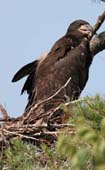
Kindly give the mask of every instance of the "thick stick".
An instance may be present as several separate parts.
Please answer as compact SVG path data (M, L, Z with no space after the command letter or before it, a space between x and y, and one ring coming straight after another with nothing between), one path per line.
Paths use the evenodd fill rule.
M99 16L97 21L95 25L93 27L93 34L92 37L94 35L101 26L102 24L105 20L105 10L102 14L102 15Z

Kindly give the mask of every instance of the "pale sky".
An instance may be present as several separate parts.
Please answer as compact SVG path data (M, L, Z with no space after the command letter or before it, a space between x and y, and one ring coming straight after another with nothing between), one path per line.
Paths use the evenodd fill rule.
M27 94L20 96L20 92L23 85L25 78L17 83L12 83L11 80L13 76L23 65L28 63L36 59L44 52L49 51L52 46L58 39L64 35L70 23L77 19L83 19L88 21L92 25L96 22L97 18L105 9L105 3L95 3L91 0L72 0L74 1L66 0L52 0L54 1L46 0L0 0L0 57L1 61L0 72L0 104L4 105L10 115L15 117L22 114L24 110L25 106L27 102ZM90 69L90 73L89 80L81 96L87 96L85 95L94 96L97 92L103 96L105 95L105 51L99 54L95 57ZM99 31L105 31L105 22Z

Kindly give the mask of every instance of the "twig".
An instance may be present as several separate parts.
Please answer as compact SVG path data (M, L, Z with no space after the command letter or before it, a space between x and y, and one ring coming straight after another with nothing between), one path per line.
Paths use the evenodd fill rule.
M38 103L35 104L35 106L32 107L32 105L30 106L30 108L27 109L27 110L25 111L25 113L30 109L30 111L28 112L28 115L26 117L24 117L23 122L29 117L33 110L35 110L39 106L44 103L47 102L56 96L58 94L68 85L71 79L71 77L69 77L69 78L66 82L61 88L56 91L54 94L49 97L47 99L44 99L44 100L40 101ZM31 109L30 108L31 108ZM47 115L47 114L46 115Z
M28 139L30 139L38 141L40 140L33 137L28 136L14 132L9 131L5 129L2 129L3 132L17 136Z
M78 103L85 100L86 99L79 99L65 103L64 104L65 106L69 106L69 105ZM56 110L57 111L60 109L61 105L61 103L58 107L54 108L53 112L51 109L50 118L55 112L56 114Z
M31 124L27 124L29 125L24 125L20 126L19 129L17 129L19 132L20 129L20 128L25 129L32 128L30 129L36 128L40 128L38 129L44 128L48 128L48 124L37 125ZM52 127L56 128L69 127L75 127L75 125L73 124L51 124ZM18 128L17 126L14 126L13 129L15 128ZM11 128L11 127L10 126L10 128Z
M3 117L3 119L7 119L11 117L8 116L8 114L5 108L1 105L0 106L0 112L2 113ZM2 120L1 118L0 120Z
M69 106L67 105L74 104L81 102L86 100L83 98L81 98L79 99L65 103L64 105Z
M52 95L46 99L42 100L35 104L35 107L32 109L35 109L40 105L46 102L47 102L53 98L57 95L65 88L66 88L66 87L69 83L71 79L71 77L70 77L63 86L59 89ZM28 109L29 111L29 107L26 111L26 113ZM32 107L32 106L33 105L29 106Z
M59 106L56 107L56 108L52 108L52 109L50 109L48 112L42 114L44 114L38 115L38 117L35 118L34 121L41 119L41 118L48 117L48 119L57 112L56 111L58 111L61 108L61 104L59 104ZM84 99L77 99L78 100L70 101L70 102L64 103L65 106L68 106L72 104L74 104L85 100ZM48 116L49 116L49 117Z
M76 131L74 130L70 131L66 131L68 132L62 131L49 131L43 132L35 133L35 136L39 136L43 134L46 135L56 135L57 136L59 134L76 134Z
M12 121L14 118L9 118L11 117L7 118L0 118L0 122Z

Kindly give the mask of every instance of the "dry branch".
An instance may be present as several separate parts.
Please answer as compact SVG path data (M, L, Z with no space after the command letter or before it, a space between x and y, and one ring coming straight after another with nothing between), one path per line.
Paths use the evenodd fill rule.
M52 95L46 99L40 101L36 104L35 104L34 108L33 107L34 104L31 105L26 111L26 112L29 111L30 108L37 109L36 108L42 104L43 104L47 102L53 98L57 95L67 86L71 79L71 77L70 77L65 84ZM32 110L31 109L31 111L32 111Z
M99 16L96 23L93 27L93 36L101 26L102 24L105 20L105 10L102 14L102 15Z
M4 117L0 119L0 121L4 121L10 118L5 108L1 105L0 106L0 112L1 112L3 116Z
M35 104L33 104L26 110L24 119L23 120L23 124L25 120L29 118L29 117L35 110L36 109L40 106L44 104L45 103L46 103L51 100L57 95L64 89L65 89L69 82L70 82L71 78L70 76L69 78L64 85L60 88L52 95L46 99L42 100ZM49 115L52 111L51 109L50 112L44 114L44 117L45 116ZM43 117L41 114L41 117L40 116L38 113L38 117L39 117L42 118ZM27 117L26 115L27 113ZM37 116L36 117L37 119Z
M101 33L92 38L92 40L90 42L90 50L93 57L100 52L104 50L105 50L105 31Z
M99 16L96 23L93 27L93 32L92 37L89 38L91 38L90 45L90 50L93 57L98 53L105 49L105 31L97 35L95 35L97 31L101 26L105 20L105 10L102 14L102 15Z

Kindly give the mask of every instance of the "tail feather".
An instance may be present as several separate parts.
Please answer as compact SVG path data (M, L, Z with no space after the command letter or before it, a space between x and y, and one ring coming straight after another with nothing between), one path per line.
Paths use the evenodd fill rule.
M28 64L22 67L14 76L12 80L12 82L14 82L18 81L24 77L30 74L36 69L38 62L38 60L35 60L35 61Z

